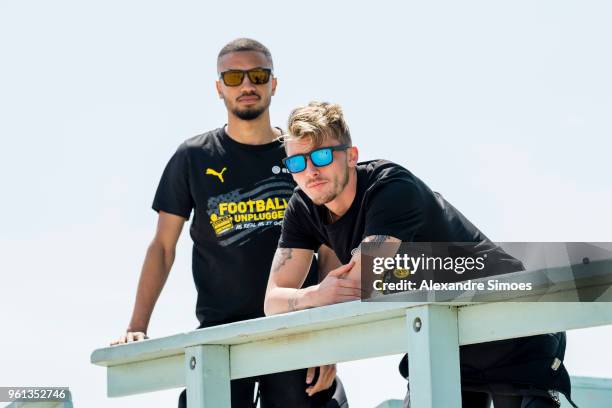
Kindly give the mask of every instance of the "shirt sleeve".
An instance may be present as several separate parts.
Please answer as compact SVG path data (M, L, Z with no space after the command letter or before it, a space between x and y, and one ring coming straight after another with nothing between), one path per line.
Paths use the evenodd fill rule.
M382 235L391 236L406 242L414 241L415 236L424 223L424 205L423 192L410 180L397 180L385 184L371 191L368 200L364 233L364 237L375 235Z
M281 236L278 243L278 248L295 248L308 249L317 251L321 244L312 231L312 227L307 223L310 217L304 205L299 200L295 192L289 201L285 212L281 232Z
M190 191L189 174L189 163L186 145L182 144L177 150L167 164L163 173L156 192L152 207L157 212L162 211L183 217L188 220L194 205L192 196Z

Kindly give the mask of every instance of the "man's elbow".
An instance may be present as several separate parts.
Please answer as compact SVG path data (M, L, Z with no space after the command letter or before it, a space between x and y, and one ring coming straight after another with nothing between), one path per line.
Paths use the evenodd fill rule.
M270 308L269 303L267 300L264 303L264 312L265 316L269 316L273 314Z
M176 246L163 241L157 237L154 237L150 243L148 247L148 251L168 257L168 256L173 257L175 253Z
M265 316L269 316L274 315L280 313L273 307L272 302L271 302L266 299L266 300L264 303L264 312Z
M264 300L264 313L267 317L268 316L275 314L275 311L273 310L272 303L273 303L271 298L273 290L272 288L268 287L266 291L266 292Z

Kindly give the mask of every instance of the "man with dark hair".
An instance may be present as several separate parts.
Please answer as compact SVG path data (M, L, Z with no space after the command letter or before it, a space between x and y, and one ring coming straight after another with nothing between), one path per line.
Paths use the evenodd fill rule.
M432 191L419 179L403 167L388 161L380 160L358 163L358 150L352 144L349 130L339 105L314 102L291 112L288 125L288 135L284 137L287 154L284 163L298 185L286 208L280 241L272 265L264 307L267 315L360 299L361 291L361 260L359 249L362 242L388 242L397 245L401 242L437 242L476 243L494 246L483 233L440 195ZM558 391L568 396L570 391L569 376L562 362L565 349L565 333L557 333L460 347L462 387L462 406L472 408L486 408L492 400L496 408L539 408L558 407ZM299 288L306 274L314 252L321 245L327 245L335 251L341 264L316 285ZM404 360L401 366L402 374L408 379L407 367ZM520 267L521 263L510 257L507 263ZM410 404L408 394L405 403Z
M249 39L237 39L226 45L219 54L217 64L219 77L216 88L227 109L228 118L225 126L191 138L181 144L166 166L153 201L153 209L159 213L157 230L147 252L141 274L132 317L125 334L112 344L118 344L145 339L151 314L173 264L176 244L185 222L194 211L190 231L193 242L193 276L197 291L196 314L201 328L264 316L263 303L269 270L280 232L284 210L295 186L288 173L281 171L284 149L277 139L282 133L281 129L271 127L269 107L277 85L270 52L259 42ZM259 383L262 407L347 407L346 399L334 365L299 370L231 381L231 399L233 408L252 407L255 382ZM317 283L316 262L308 275L308 284ZM182 391L178 407L186 407L186 392Z

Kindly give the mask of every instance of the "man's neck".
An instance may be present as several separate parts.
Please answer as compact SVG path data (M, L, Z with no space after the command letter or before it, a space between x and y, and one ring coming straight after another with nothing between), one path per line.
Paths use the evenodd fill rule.
M237 117L231 113L228 116L228 123L226 127L226 132L230 138L240 143L254 145L260 145L269 143L275 140L280 134L279 130L272 127L270 123L269 111L266 111L257 118L252 120L244 120Z
M349 180L346 186L340 194L333 200L325 204L330 214L331 221L334 222L343 216L348 211L356 197L357 183L357 175L356 168L349 169Z

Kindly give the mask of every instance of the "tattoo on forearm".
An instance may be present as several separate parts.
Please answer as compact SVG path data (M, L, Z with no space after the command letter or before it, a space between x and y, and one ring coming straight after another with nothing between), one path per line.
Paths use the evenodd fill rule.
M366 241L366 242L375 244L375 248L379 248L380 247L382 243L386 242L390 237L386 235L374 235L374 236Z
M292 248L279 248L277 250L272 263L272 273L276 273L280 268L284 266L287 261L292 258Z
M297 309L297 296L293 296L288 299L288 308L290 312L298 310Z

